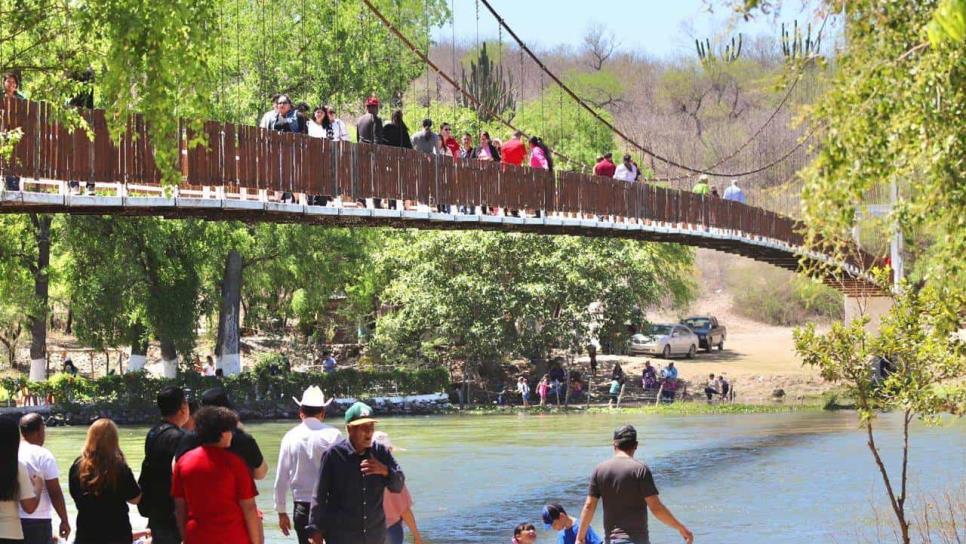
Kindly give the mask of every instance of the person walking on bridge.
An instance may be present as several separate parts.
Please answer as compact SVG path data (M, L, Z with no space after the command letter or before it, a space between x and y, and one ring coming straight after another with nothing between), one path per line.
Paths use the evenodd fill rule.
M617 167L613 176L614 179L630 182L634 182L638 177L639 172L637 166L633 162L630 154L625 154L623 157L623 162Z
M707 175L702 174L699 178L695 186L693 187L692 192L699 195L704 196L708 196L711 191L709 183L709 179Z
M616 167L612 160L613 154L608 152L601 157L600 157L594 167L594 174L598 176L611 178L615 177Z
M739 187L737 179L732 179L730 186L726 188L722 198L725 200L738 202L744 204L746 203L746 197L741 188Z
M500 150L502 158L502 162L517 166L521 166L526 155L526 148L523 139L523 133L517 129L513 134L511 138L504 143Z
M415 150L428 154L439 154L442 145L440 138L432 129L433 123L431 119L427 118L422 121L422 131L415 134L412 138L412 145Z
M693 544L693 534L685 525L678 521L660 499L651 471L648 466L633 458L638 446L636 429L630 425L624 425L615 430L613 437L614 457L597 465L592 474L587 497L581 515L575 544L586 544L589 530L598 502L603 500L604 522L604 536L606 544L650 544L647 510L665 524L677 530L687 544Z
M357 142L361 143L376 144L383 144L383 123L379 115L380 102L375 96L371 96L365 101L366 113L357 120Z

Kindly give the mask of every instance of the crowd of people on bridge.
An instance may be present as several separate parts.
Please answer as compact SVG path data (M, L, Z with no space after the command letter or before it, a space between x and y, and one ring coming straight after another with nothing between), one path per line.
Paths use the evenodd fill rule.
M45 446L46 428L43 416L30 412L19 419L0 415L0 544L49 544L73 536L76 544L211 544L261 544L265 542L264 515L256 504L256 481L266 478L270 469L256 438L245 430L227 394L220 386L205 391L196 406L180 387L167 386L157 394L159 420L145 435L143 460L137 477L121 449L118 428L110 418L99 418L90 425L82 449L68 470L67 489L78 514L71 524L57 460ZM281 438L272 500L281 533L302 544L402 544L407 529L416 544L423 542L412 509L414 501L406 485L406 475L393 453L397 451L386 432L376 431L377 421L370 406L356 401L343 414L345 433L324 421L332 402L318 386L310 386L296 402L300 422ZM596 544L604 542L590 526L598 503L603 502L605 539L612 544L648 542L647 511L679 532L686 542L692 542L691 532L661 503L651 470L633 457L638 446L636 429L626 424L614 431L614 457L598 465L592 474L580 519L569 516L561 504L549 503L540 513L546 529L558 532L559 542ZM506 533L516 544L536 542L534 525L524 522ZM147 530L133 530L128 507L133 504L147 520Z

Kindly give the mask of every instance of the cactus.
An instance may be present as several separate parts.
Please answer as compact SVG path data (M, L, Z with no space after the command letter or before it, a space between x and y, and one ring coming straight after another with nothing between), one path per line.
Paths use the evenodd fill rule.
M475 110L479 119L485 123L493 120L492 112L499 114L508 113L511 120L516 106L516 99L512 90L513 85L512 76L508 74L505 77L501 64L497 64L490 60L487 50L485 42L476 62L471 61L469 79L464 68L462 72L462 86L472 95L479 99L483 106L479 106L463 96L459 97L461 105Z
M804 59L819 54L821 42L821 33L817 34L813 39L812 34L811 23L808 24L804 35L799 28L796 19L793 25L793 29L790 33L783 22L781 26L781 41L782 51L787 60L791 60Z
M712 63L718 60L731 63L735 61L740 57L742 45L743 37L741 33L739 33L736 40L734 36L730 39L730 44L726 44L720 52L716 53L713 48L709 39L705 39L704 44L699 40L695 40L696 49L699 59L703 63Z

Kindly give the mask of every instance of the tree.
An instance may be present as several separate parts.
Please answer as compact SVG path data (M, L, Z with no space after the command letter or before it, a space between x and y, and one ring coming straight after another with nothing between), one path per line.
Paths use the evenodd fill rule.
M596 23L590 25L583 38L583 52L588 58L588 62L591 68L596 71L601 71L607 61L611 58L617 47L618 43L612 31L610 31L602 24Z
M626 322L639 322L641 309L659 302L682 303L690 297L691 285L684 272L691 266L691 251L677 246L648 244L633 241L503 234L436 232L393 237L375 258L389 279L382 298L386 311L379 316L370 349L380 359L390 361L423 361L464 360L476 365L518 355L533 358L547 358L553 349L581 351L592 335L608 334L612 343L619 345L627 336ZM591 307L601 308L599 318Z
M966 343L951 336L958 326L959 316L948 311L949 306L963 308L966 300L953 289L928 287L920 292L904 284L901 294L894 296L894 307L883 320L878 334L870 334L866 329L867 319L858 319L847 325L836 323L826 335L817 334L814 324L795 331L796 350L805 364L819 369L824 379L843 387L847 395L854 400L868 440L867 444L881 477L904 544L910 543L910 519L907 509L909 495L907 475L910 451L910 424L916 417L933 423L942 412L962 413L966 405ZM898 475L888 469L877 444L873 423L876 414L885 409L901 412L903 440ZM887 362L874 367L875 356L885 358Z

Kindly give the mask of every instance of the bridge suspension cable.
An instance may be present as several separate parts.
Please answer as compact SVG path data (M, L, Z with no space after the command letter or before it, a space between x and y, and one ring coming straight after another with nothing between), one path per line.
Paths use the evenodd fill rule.
M778 108L759 129L754 136L742 145L739 149L710 167L706 168L697 168L686 165L665 157L642 145L601 116L597 111L592 108L551 71L546 66L519 37L492 6L488 0L480 0L499 23L500 27L506 30L519 46L537 65L545 73L565 92L602 124L619 136L626 142L646 154L666 164L692 173L718 177L744 177L765 171L784 161L804 145L805 138L776 160L759 167L750 170L735 172L714 172L715 168L735 156L754 139L756 138L778 113ZM801 77L801 72L780 104L779 109L783 106ZM673 178L664 178L669 181L683 179L691 176L687 175Z
M454 78L445 72L437 65L397 28L370 0L362 0L363 4L409 49L424 63L432 69L460 93L474 104L483 109L495 119L512 130L521 132L526 138L530 136L527 132L517 127L498 113L489 108L479 99L456 82ZM570 164L581 166L586 166L564 154L551 149L552 153Z

